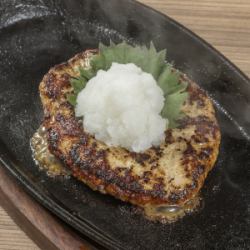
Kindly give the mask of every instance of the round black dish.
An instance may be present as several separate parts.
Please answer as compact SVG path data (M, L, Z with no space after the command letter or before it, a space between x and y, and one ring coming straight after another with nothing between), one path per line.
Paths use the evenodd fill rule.
M226 59L206 43L189 31L169 18L151 9L131 0L71 0L25 0L2 0L0 6L0 161L9 171L37 200L51 211L80 232L110 249L245 249L250 248L250 116L250 80ZM176 67L185 73L209 93L217 108L217 114L222 133L222 140L219 158L213 171L209 174L202 192L204 203L203 209L171 225L165 225L148 221L140 215L136 214L130 205L93 191L74 179L51 178L37 168L32 159L29 144L29 140L42 121L42 110L38 90L38 83L51 66L64 61L83 50L97 47L99 40L107 44L110 39L117 42L125 39L131 42L147 44L152 40L158 49L168 48L168 61L173 61Z

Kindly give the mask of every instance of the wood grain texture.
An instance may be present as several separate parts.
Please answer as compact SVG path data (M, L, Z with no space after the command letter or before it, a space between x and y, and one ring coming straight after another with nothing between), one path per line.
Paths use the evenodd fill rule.
M246 74L250 77L250 0L177 0L138 0L141 2L161 12L166 14L193 31L212 45L223 54L237 66Z
M0 249L11 250L19 250L23 249L30 250L37 250L39 249L37 245L29 239L25 233L16 225L3 208L1 206L0 211Z
M32 197L25 193L12 176L10 176L4 168L0 166L0 205L7 210L17 224L29 234L37 243L42 249L51 250L69 250L73 249L82 250L92 250L96 249L87 242L61 221L50 213L36 202ZM9 243L11 248L15 245L8 232L4 236Z
M211 44L234 63L245 73L250 77L250 0L177 0L139 0L139 1L156 9L168 15L193 31ZM5 212L1 207L0 210L0 250L31 250L39 249L20 229Z

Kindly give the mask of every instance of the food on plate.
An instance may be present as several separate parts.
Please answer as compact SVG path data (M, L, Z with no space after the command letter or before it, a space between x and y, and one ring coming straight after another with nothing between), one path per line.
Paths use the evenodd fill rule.
M88 50L78 54L67 62L55 66L44 76L39 88L44 111L44 119L42 125L46 132L46 138L50 153L57 158L70 170L72 175L93 189L131 203L141 208L147 218L164 222L174 221L199 206L199 192L203 185L208 172L213 168L218 155L220 140L220 132L212 103L206 93L196 84L165 61L166 51L157 52L152 43L149 47L143 46L130 46L124 42L118 45L112 44L108 46L100 45L99 49Z

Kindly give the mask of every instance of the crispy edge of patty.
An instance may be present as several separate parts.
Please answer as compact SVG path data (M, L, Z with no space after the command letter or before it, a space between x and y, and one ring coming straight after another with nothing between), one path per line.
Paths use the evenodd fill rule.
M71 170L73 175L93 189L105 193L109 194L119 199L141 206L148 204L165 204L169 205L176 204L182 205L196 195L201 188L208 173L213 167L218 155L220 140L220 133L212 103L208 98L206 93L184 75L182 75L182 80L188 81L189 103L195 103L202 109L206 104L211 116L201 115L194 117L185 117L179 121L180 125L180 130L192 125L196 126L196 134L194 140L198 143L203 143L207 146L198 154L191 145L185 150L183 157L184 168L187 164L192 168L186 172L193 182L182 189L177 189L167 194L160 183L154 186L153 190L145 190L143 186L139 184L138 179L129 171L125 172L124 176L120 175L118 167L112 170L108 164L107 159L107 154L109 154L109 149L99 149L90 135L83 130L82 125L75 116L73 107L66 101L66 96L72 89L69 81L72 76L76 76L76 67L89 58L89 54L98 53L95 49L78 54L67 62L55 66L45 75L39 87L42 102L44 110L44 119L43 123L46 128L50 151L67 165ZM129 157L131 157L138 162L148 161L147 154L141 153L129 153ZM169 129L166 132L165 144L169 144L173 143L173 130ZM153 147L154 154L160 156L159 148ZM212 140L208 140L204 135L209 134L212 136Z

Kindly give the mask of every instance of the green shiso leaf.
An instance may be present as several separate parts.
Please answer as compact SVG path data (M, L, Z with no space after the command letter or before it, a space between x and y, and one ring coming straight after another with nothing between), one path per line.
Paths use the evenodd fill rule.
M89 69L87 70L81 67L79 67L80 76L83 78L87 79L88 80L92 78L95 74L92 70Z
M158 79L158 84L162 89L165 95L169 95L173 93L185 91L187 87L187 82L181 81L180 80L180 73L176 70L173 69L172 65L168 64L167 64Z
M82 67L79 67L79 77L73 78L71 80L71 84L73 88L73 92L67 96L69 103L75 106L78 93L85 87L88 80L95 76L98 70L108 70L111 66L113 62L124 64L133 63L139 67L144 71L151 74L153 76L164 93L165 99L165 103L161 115L169 120L169 127L174 128L178 126L178 121L183 115L181 112L181 107L188 96L188 92L186 91L187 83L180 80L180 74L177 70L173 69L173 66L165 61L166 57L166 50L157 51L153 43L151 42L149 47L143 46L132 46L124 42L117 44L110 42L110 46L106 46L100 42L99 47L99 54L92 56L90 63L90 68L86 69Z
M70 82L72 87L73 87L74 91L74 93L77 93L78 94L85 86L87 82L85 78L80 77L78 78L72 78Z
M165 97L165 104L161 113L162 116L168 118L169 122L169 128L174 128L178 126L178 119L180 119L183 115L181 111L180 110L183 103L187 98L188 97L188 93L186 92L175 92Z
M67 97L67 101L72 105L75 106L76 105L76 101L77 95L73 94L69 94Z

